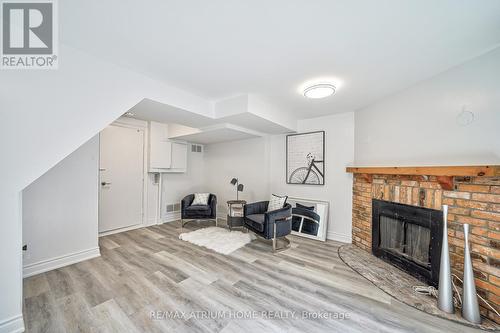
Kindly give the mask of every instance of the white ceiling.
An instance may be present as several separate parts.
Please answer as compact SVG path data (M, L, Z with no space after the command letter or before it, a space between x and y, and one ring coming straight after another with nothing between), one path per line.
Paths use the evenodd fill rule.
M189 142L203 144L211 144L229 141L233 141L246 139L260 137L264 136L264 134L241 127L231 124L224 123L201 129L199 132L190 133L169 138L173 139L184 140Z
M216 100L250 92L261 96L277 107L302 118L312 117L332 113L356 110L491 49L500 44L500 1L456 0L301 0L245 1L225 0L198 1L186 0L181 1L151 0L147 1L101 0L59 0L61 41L67 44L212 100ZM338 79L341 83L336 96L322 100L307 100L298 93L298 87L305 81L322 77Z

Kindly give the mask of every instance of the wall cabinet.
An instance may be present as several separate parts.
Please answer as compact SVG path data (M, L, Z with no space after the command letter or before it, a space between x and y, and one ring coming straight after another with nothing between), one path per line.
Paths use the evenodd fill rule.
M188 145L186 143L176 142L172 142L171 147L171 169L174 170L184 170L180 172L185 172L185 171L187 167L187 149Z
M187 167L187 143L168 140L168 124L159 123L151 121L149 124L149 172L156 173L181 172L185 172Z

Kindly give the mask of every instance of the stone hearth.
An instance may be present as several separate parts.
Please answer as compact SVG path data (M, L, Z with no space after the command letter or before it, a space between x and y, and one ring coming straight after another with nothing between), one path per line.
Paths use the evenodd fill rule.
M413 307L432 315L456 322L464 325L489 331L496 331L500 329L500 325L496 325L492 320L484 319L481 325L472 324L460 316L458 308L454 314L445 313L437 308L436 298L427 295L414 293L413 286L425 286L422 282L384 261L353 245L348 244L339 248L338 252L341 260L354 270L379 288L399 301Z
M363 168L348 168L348 172L354 172L353 189L353 223L352 234L353 244L362 249L371 253L372 230L372 199L376 199L441 210L443 204L449 205L448 221L450 252L453 273L462 278L463 272L463 231L462 224L467 223L471 225L470 242L477 290L480 295L486 299L500 312L500 177L479 174L479 176L451 176L447 174L442 177L437 175L423 175L419 172L414 175L403 172L394 175L396 168L388 168L391 174L377 174L372 171L363 174ZM500 319L494 312L482 306L481 311L483 315L500 324ZM417 170L419 168L406 168Z

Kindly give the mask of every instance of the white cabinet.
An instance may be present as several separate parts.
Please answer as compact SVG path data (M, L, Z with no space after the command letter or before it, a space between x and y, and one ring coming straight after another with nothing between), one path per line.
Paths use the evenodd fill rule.
M168 124L165 124L151 121L149 124L149 172L157 173L178 172L185 172L187 165L187 144L182 142L176 142L168 139Z
M188 145L186 143L178 142L172 142L171 151L171 169L174 170L183 170L180 172L185 172L185 171L187 167L187 149Z

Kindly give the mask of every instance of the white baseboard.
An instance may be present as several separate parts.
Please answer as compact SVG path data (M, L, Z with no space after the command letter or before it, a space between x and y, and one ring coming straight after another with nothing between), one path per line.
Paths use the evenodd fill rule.
M121 228L116 229L102 232L99 233L98 237L106 236L114 234L132 230L145 227L145 225L141 224L138 224L127 227Z
M352 235L348 234L349 235L335 232L328 231L330 232L327 232L327 239L341 242L346 243L352 243Z
M167 223L177 221L181 219L181 215L180 211L176 212L170 212L165 214L162 220L162 223Z
M143 226L147 227L152 226L157 224L157 219L155 218L149 218L146 220L146 224Z
M25 278L31 276L55 269L86 260L100 256L100 252L99 247L89 249L46 260L24 266L23 269L23 275Z
M0 321L0 333L13 333L24 332L25 330L23 318L22 314L19 314L19 315L3 320Z

